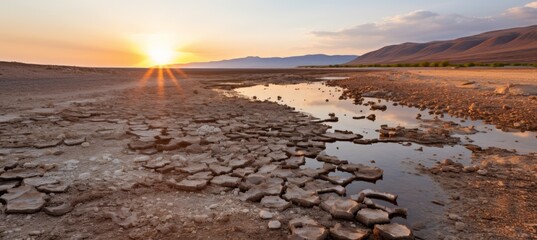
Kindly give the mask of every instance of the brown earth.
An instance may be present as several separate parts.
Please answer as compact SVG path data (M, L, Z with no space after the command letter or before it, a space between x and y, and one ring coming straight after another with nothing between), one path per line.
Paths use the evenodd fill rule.
M395 101L400 104L422 108L427 108L439 115L448 114L455 116L474 119L481 119L493 124L499 128L507 131L513 129L537 131L537 69L503 69L499 70L493 69L453 69L449 70L443 69L400 69L398 70L383 70L375 72L361 72L352 74L350 79L338 81L332 81L331 84L347 88L345 95L352 97L359 97L363 95L378 97Z

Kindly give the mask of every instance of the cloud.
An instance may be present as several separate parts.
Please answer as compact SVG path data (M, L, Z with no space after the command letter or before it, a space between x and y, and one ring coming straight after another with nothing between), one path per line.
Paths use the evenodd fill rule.
M536 1L529 3L524 6L520 7L516 7L510 8L505 11L503 15L506 17L511 18L524 20L531 21L535 22L537 19L537 1Z
M480 33L486 31L512 27L529 25L537 23L537 0L520 7L509 8L501 14L497 16L485 17L469 17L457 14L441 14L425 10L418 10L405 14L388 17L378 22L362 24L336 31L315 31L311 33L317 38L319 47L330 48L350 49L363 52L375 49L387 45L405 42L424 42L436 40L450 39Z

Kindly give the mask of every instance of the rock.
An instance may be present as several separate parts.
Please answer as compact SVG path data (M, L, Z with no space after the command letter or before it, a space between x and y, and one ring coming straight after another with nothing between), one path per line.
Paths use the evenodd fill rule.
M17 186L20 184L20 181L16 180L9 180L7 181L0 181L0 193L3 192L4 192Z
M489 172L485 169L479 169L481 170L477 170L477 174L481 175L482 176L486 176L488 173ZM1 175L0 177L1 179Z
M135 157L133 161L136 163L143 163L148 161L152 159L150 158L152 157L144 155L142 156L137 156L136 159Z
M210 217L208 215L204 214L200 215L195 215L193 218L194 222L199 224L208 222L210 221Z
M506 86L500 86L496 87L494 92L499 95L504 95L509 93L509 87L508 85Z
M1 174L0 176L0 180L9 180L27 178L35 177L39 176L39 177L43 176L45 172L41 169L33 169L15 168Z
M130 209L126 208L121 208L117 213L115 212L105 212L104 215L105 217L109 218L115 223L120 226L124 228L129 228L133 227L137 225L139 221L138 214L134 212L131 212Z
M289 221L289 228L291 232L289 239L298 239L317 240L321 240L327 237L329 233L327 229L314 220L306 216L304 217L296 218Z
M252 186L249 190L243 193L239 198L243 201L252 201L256 202L261 200L264 196L269 196L280 195L283 190L283 181L279 180L275 180L269 179L264 182L258 185L256 185Z
M208 171L203 171L205 172L199 172L194 174L187 177L187 179L192 180L211 180L213 177L212 172Z
M281 228L281 224L280 221L276 220L272 220L268 222L268 228L271 229L279 229Z
M381 105L373 104L375 105L371 105L370 110L374 110L372 111L377 110L385 111L387 110L387 106L385 105Z
M307 207L314 207L312 206L317 205L320 203L320 199L316 192L315 191L311 191L305 190L297 186L293 185L289 185L286 190L286 192L283 196L283 198L296 204L300 206Z
M206 135L212 133L218 133L222 131L220 128L208 125L203 125L197 129L196 132L200 135Z
M412 231L406 226L396 223L393 223L389 224L379 224L375 225L373 232L374 237L375 239L384 240L413 240L414 238Z
M46 207L43 209L45 213L51 216L61 216L66 214L72 211L73 207L68 203L64 203L57 206L50 206Z
M379 209L385 212L387 212L389 217L391 218L395 216L399 216L405 218L407 217L407 212L409 211L405 208L392 208L381 205L374 203L371 199L367 198L363 198L363 202L362 203L366 205L369 208L375 209ZM352 198L356 195L354 195L350 197ZM395 204L397 203L392 203Z
M284 161L283 160L282 168L291 168L296 169L305 164L305 160L304 156L293 156L288 159Z
M397 198L398 196L394 194L382 192L377 191L369 189L365 189L358 193L358 196L356 200L356 201L361 202L363 201L365 197L379 199L387 201L391 203L396 204Z
M448 218L451 220L458 221L462 219L459 215L453 214L448 214Z
M69 187L70 186L66 183L60 182L53 184L42 185L37 187L38 190L42 192L49 193L63 193L67 191Z
M381 210L377 209L364 208L364 209L359 210L356 215L356 220L357 220L361 223L369 227L374 226L372 225L379 224L390 223L390 219L388 213Z
M147 168L154 169L161 168L171 163L171 162L172 161L168 160L158 158L156 159L149 160L146 164L142 165Z
M43 185L56 184L60 182L56 179L49 177L34 177L30 178L26 178L22 181L25 185L29 185L34 187L38 187Z
M213 178L212 179L210 182L213 184L219 185L225 187L230 187L234 188L238 186L241 180L241 178L229 176L227 175L221 175Z
M257 173L262 174L269 174L274 171L274 170L278 168L278 165L272 164L268 164L270 165L264 165L259 168L257 172Z
M462 231L466 228L466 224L465 224L462 222L456 222L455 225L455 229L458 231Z
M270 212L263 210L262 209L259 213L260 217L265 220L270 219L273 217L273 214Z
M88 172L84 172L84 173L79 174L78 179L83 180L88 180L91 176L92 175Z
M307 182L305 185L304 189L316 192L318 194L333 192L338 194L342 196L346 194L346 189L343 187L339 185L335 185L327 181L322 180L318 179L313 180L315 181Z
M383 174L383 170L379 168L365 165L361 164L343 164L345 165L340 165L338 168L339 170L353 173L355 175L356 179L365 181L374 182L379 179L381 179Z
M178 183L174 180L176 179L171 178L166 182L167 184L180 190L187 191L197 191L201 190L207 186L208 181L203 179L193 180L185 179L181 181Z
M479 168L476 166L464 166L462 170L463 172L468 173L474 172L478 170Z
M8 189L6 194L3 194L0 198L7 203L5 213L34 213L40 211L46 202L45 201L46 194L38 192L34 187L30 186L20 186L20 187Z
M335 156L330 156L325 154L324 151L318 155L316 159L320 161L329 163L338 165L342 164L346 164L349 162L345 160L340 160Z
M322 202L320 206L322 209L328 212L335 218L351 220L353 219L356 212L360 208L360 204L350 199L333 198L329 198L329 199Z
M302 187L306 184L305 183L312 181L313 179L312 177L304 176L300 177L298 177L288 178L287 181L292 184L296 185L300 187Z
M208 170L207 164L203 163L192 163L187 166L182 168L180 168L180 171L190 174L192 174Z
M178 139L172 139L171 141L166 144L158 144L156 145L156 149L159 151L171 151L187 147L191 145L192 145L192 143L187 141L185 141Z
M209 164L209 169L216 175L220 175L229 173L233 170L232 169L231 167L223 166L219 164Z
M89 142L85 142L81 144L81 146L86 148L89 147L90 147L90 143Z
M338 141L353 141L353 140L358 138L362 138L362 136L358 134L348 133L339 132L336 132L332 133L325 133L320 136Z
M129 149L133 150L137 150L150 149L154 147L155 146L155 142L153 141L148 141L148 142L136 140L129 143L128 144Z
M132 130L127 131L127 134L133 135L139 137L139 138L156 139L154 138L162 134L162 131L158 129L154 129L152 130L140 130L130 131Z
M339 176L321 175L320 174L320 179L326 180L334 184L339 184L337 185L345 186L354 181L355 177L353 176L347 177Z
M333 239L340 240L363 240L367 239L370 234L370 230L353 227L354 228L348 227L346 227L339 223L336 223L334 227L330 228L330 235Z
M269 208L273 208L282 211L286 209L292 205L293 204L283 199L278 196L264 196L261 200L261 205L264 207Z
M273 161L281 161L287 159L288 157L284 152L280 151L275 151L277 152L272 152L268 154L267 153L267 157L269 157L273 159Z
M63 139L53 139L55 140L51 140L39 142L34 144L34 148L35 147L40 149L45 148L55 147L63 143Z
M238 177L243 178L252 174L255 172L255 169L251 167L247 167L245 168L238 168L233 171L231 175L234 176Z
M371 114L366 117L368 120L375 121L376 119L376 115L375 114Z
M229 167L231 167L233 169L242 168L249 164L251 162L245 159L234 159L229 162Z
M264 175L255 173L248 175L245 179L246 183L255 185L262 184L260 183L266 182L265 181L267 177Z
M79 145L85 142L86 140L86 138L85 137L81 137L79 138L69 139L65 139L63 142L64 144L68 146L72 146Z
M299 176L298 171L297 171L294 169L286 169L278 168L273 171L272 170L271 176L280 178L284 179L291 178Z

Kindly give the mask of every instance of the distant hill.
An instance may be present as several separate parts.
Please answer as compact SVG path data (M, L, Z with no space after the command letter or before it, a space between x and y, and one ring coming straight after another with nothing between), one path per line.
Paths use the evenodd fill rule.
M357 55L332 55L316 54L314 55L310 55L286 57L275 57L265 58L254 56L226 60L205 62L198 62L183 64L176 64L172 67L191 68L292 68L300 66L313 65L325 65L342 64L357 58Z
M410 63L448 61L454 63L467 63L471 62L494 63L504 62L505 63L528 63L537 62L537 25L532 26L507 29L489 32L467 37L444 41L436 41L424 43L406 43L388 46L382 48L365 54L354 60L347 63L348 65L371 64Z

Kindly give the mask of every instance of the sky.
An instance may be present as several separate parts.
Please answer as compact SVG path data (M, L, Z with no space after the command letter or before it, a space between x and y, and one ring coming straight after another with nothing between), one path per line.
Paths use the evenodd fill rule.
M226 59L250 56L272 57L323 53L328 54L363 54L386 45L408 42L422 42L455 38L503 28L526 26L537 24L537 1L519 0L452 0L448 1L392 0L361 1L357 0L206 0L187 1L177 0L144 1L138 0L95 0L89 1L55 0L48 1L34 0L3 0L0 4L0 61L14 61L34 63L88 66L148 66L163 62L175 62L180 63Z

